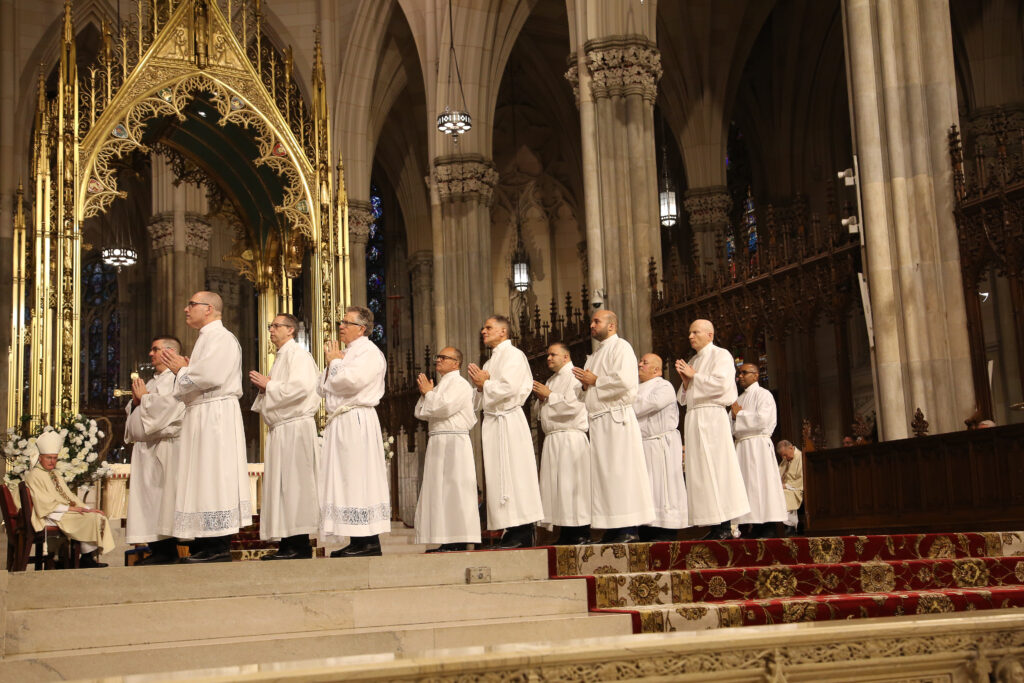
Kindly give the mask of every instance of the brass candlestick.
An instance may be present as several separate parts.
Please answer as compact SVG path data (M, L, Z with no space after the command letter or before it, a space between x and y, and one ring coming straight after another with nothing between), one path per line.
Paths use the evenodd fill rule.
M123 389L115 388L113 391L113 395L115 398L119 398L127 396L131 396L133 392L131 389ZM139 378L139 372L131 372L130 375L130 379L133 381Z

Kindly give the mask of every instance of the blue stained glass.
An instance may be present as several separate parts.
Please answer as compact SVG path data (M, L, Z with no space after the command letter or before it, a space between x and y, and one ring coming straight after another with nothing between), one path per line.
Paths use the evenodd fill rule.
M371 335L371 340L377 343L383 341L384 337L384 328L382 324L378 323L374 325L373 331Z
M382 202L380 196L374 194L371 198L371 211L373 215L375 220L378 219L382 216Z
M384 285L383 278L379 275L375 273L368 278L368 284L371 290L377 291L382 290Z
M380 300L377 298L371 298L368 303L368 307L375 315L379 313L381 306Z
M369 234L369 241L372 242L377 241L381 236L381 230L377 223L373 223L370 227Z
M368 249L367 254L367 258L372 262L376 262L380 260L382 253L380 249L375 246L373 246Z

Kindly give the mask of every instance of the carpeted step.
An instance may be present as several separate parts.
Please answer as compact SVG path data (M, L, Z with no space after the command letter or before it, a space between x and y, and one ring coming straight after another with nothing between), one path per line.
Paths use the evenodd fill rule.
M860 593L887 593L895 591L923 591L1024 585L1024 558L963 558L956 559L787 565L698 570L685 570L596 575L588 581L592 587L591 604L600 609L680 603L726 601Z
M1024 585L991 588L952 589L936 591L896 591L885 593L830 595L807 597L662 605L635 608L628 611L636 615L635 625L641 633L698 630L740 626L928 614L1024 607Z
M803 564L981 557L1008 557L1024 555L1024 532L955 533L824 537L798 537L774 539L749 539L571 546L549 547L549 565L552 576L574 576L670 570Z

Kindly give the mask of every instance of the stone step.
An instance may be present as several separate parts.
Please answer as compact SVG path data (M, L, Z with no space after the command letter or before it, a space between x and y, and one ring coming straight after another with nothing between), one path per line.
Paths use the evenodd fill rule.
M995 587L931 591L896 591L889 593L869 593L738 601L702 602L623 608L638 615L641 633L656 633L674 631L691 631L730 627L882 617L975 611L1020 607L1024 606L1024 586Z
M552 576L573 576L617 573L727 567L751 567L784 564L826 564L839 562L926 559L950 559L972 557L1008 557L1024 555L1024 532L974 532L970 533L920 534L825 537L799 537L772 539L749 539L570 546L550 547Z
M767 567L748 567L611 574L593 576L593 604L600 608L616 608L660 604L719 601L857 593L884 593L896 591L920 591L1024 585L1024 558L964 558L949 560L903 560L883 562L856 562L828 564L775 565Z
M434 622L587 613L586 584L584 580L560 581L520 581L434 586L427 590L419 587L313 591L302 593L167 600L163 601L36 609L9 609L6 621L6 655L137 645L141 646L182 640L183 633L196 640L330 630L423 624ZM102 624L103 628L62 629L61 638L54 638L54 624ZM239 563L230 566L232 570L245 565Z
M173 565L15 573L9 574L6 609L13 611L46 608L78 607L249 596L267 597L309 592L444 585L466 585L467 568L488 568L492 583L548 579L547 558L544 548L528 550L463 552L428 554L386 554L380 557L300 560L269 562L237 562L206 565Z
M624 614L573 614L567 615L486 619L405 626L323 631L312 633L292 633L242 638L184 641L155 645L142 649L135 645L80 650L70 654L18 655L5 659L0 669L0 683L31 681L35 682L148 674L186 669L197 669L318 659L334 652L347 656L383 653L394 655L440 649L497 645L518 642L561 642L569 639L607 637L632 633L631 617Z

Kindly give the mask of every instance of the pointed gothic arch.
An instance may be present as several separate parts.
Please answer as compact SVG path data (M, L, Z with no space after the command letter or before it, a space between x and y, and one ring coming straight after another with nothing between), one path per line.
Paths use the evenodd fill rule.
M187 130L171 146L200 156L207 140L227 139L234 154L236 183L252 186L246 197L255 199L245 243L233 263L258 291L259 348L270 350L265 323L278 311L292 311L292 282L307 265L312 293L311 351L321 361L323 340L332 333L348 299L346 198L340 164L335 170L330 164L330 134L321 49L316 38L311 104L307 104L293 78L290 48L283 56L263 41L260 2L217 0L189 0L154 4L118 26L102 23L102 43L96 65L80 76L76 62L75 33L70 0L65 0L56 97L48 97L40 75L33 154L33 184L29 211L24 211L20 191L15 226L15 279L25 284L16 290L10 371L8 425L27 413L35 421L55 421L78 411L83 221L105 212L115 198L124 197L113 162L135 152L148 152L169 132ZM261 363L267 371L269 355L261 352Z

